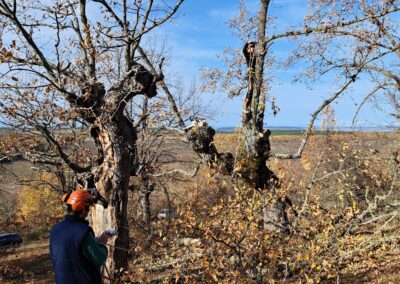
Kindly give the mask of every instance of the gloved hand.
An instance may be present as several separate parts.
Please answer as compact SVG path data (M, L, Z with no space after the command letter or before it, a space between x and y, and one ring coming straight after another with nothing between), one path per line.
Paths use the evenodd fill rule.
M96 239L97 242L104 244L106 244L109 238L117 234L115 229L107 229L99 235Z
M97 238L96 236L96 240L97 242L105 245L107 242L110 236L111 235L109 235L105 232L101 233Z

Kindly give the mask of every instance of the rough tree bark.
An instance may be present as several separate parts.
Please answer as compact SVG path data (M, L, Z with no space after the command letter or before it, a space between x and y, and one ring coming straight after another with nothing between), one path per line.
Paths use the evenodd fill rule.
M147 231L150 233L151 231L151 213L150 198L151 192L148 187L144 185L143 187L139 189L139 201L138 216L140 216L141 217L143 222L146 226Z
M149 100L146 96L143 101L142 106L142 112L141 119L139 124L137 124L141 126L141 141L140 145L141 146L137 145L138 149L138 153L136 157L137 163L141 166L136 175L139 179L140 184L137 189L138 191L138 201L137 216L142 219L143 223L145 226L148 233L150 237L152 232L151 223L151 213L150 196L154 189L154 185L150 182L149 175L153 172L153 168L151 164L152 160L153 159L149 159L150 150L145 144L152 144L150 141L146 140L149 132L148 126L149 108Z
M136 131L127 118L121 118L99 126L98 136L104 155L104 160L100 166L95 170L95 184L97 189L106 199L111 201L110 205L106 210L101 206L97 205L92 215L93 225L95 232L101 232L109 228L117 228L117 235L109 241L109 254L113 257L108 259L107 267L109 271L113 272L115 268L125 267L126 265L129 243L129 233L127 215L127 189L129 185L130 174L132 170L132 165L135 158L134 151L134 145L136 141Z

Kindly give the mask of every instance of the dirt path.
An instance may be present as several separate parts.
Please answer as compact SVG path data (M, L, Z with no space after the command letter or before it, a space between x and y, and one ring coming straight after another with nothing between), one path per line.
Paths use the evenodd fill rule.
M53 276L53 271L49 253L48 244L48 240L43 240L41 241L33 242L28 244L24 244L17 248L10 248L5 251L0 251L0 282L5 284L12 283L54 283Z

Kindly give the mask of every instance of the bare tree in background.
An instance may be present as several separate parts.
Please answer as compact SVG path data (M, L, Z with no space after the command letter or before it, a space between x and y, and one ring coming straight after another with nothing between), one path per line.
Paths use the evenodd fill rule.
M141 101L141 107L142 112L139 126L140 130L138 134L137 151L137 168L133 183L138 186L133 186L133 190L137 191L138 195L138 206L137 215L139 219L144 225L150 241L152 235L151 216L151 206L150 197L153 191L165 188L164 182L169 176L172 180L175 175L192 177L197 173L198 167L189 160L184 162L193 167L190 174L184 169L175 167L180 165L177 155L174 151L177 145L182 146L181 135L176 135L175 122L173 117L171 117L167 103L162 96L152 100L145 98ZM194 93L189 92L188 100L193 100ZM194 111L198 110L197 106L192 104L190 108ZM171 169L171 165L176 165L172 168ZM180 108L184 111L184 107Z
M240 176L256 189L267 190L274 193L280 182L267 165L267 161L271 156L283 159L299 158L313 129L315 120L322 111L345 92L362 72L380 72L385 74L385 80L391 79L391 85L395 87L397 69L389 68L381 69L371 66L371 62L377 59L381 60L387 53L398 54L398 45L392 33L397 31L396 26L390 21L391 17L395 17L400 9L397 1L385 1L381 3L369 3L361 2L362 13L354 13L355 5L352 1L330 1L326 2L310 1L311 13L304 25L297 27L289 27L284 31L274 29L273 18L269 16L272 1L260 0L258 14L254 16L246 5L245 1L239 1L240 13L230 21L230 26L245 46L243 51L252 57L250 65L240 50L227 49L224 53L224 62L225 68L221 69L212 68L203 70L205 80L204 87L205 91L226 90L230 96L238 96L245 93L246 97L242 112L241 136L243 136L245 152L243 156L236 160L234 173ZM279 112L274 99L269 95L272 84L274 71L277 66L274 54L274 44L282 39L292 39L300 43L310 38L314 39L308 47L307 51L325 59L324 55L335 53L330 45L333 41L340 44L343 39L339 42L334 39L344 36L356 38L361 38L367 41L385 37L386 51L381 49L375 54L369 50L374 50L378 43L368 44L364 51L355 50L352 54L354 60L343 67L345 71L340 78L341 84L312 114L305 136L296 152L288 154L270 153L269 130L264 130L266 106L268 102L273 115ZM265 209L265 223L270 230L287 231L288 224L285 212L285 202L277 196L274 202ZM218 163L220 156L216 149L203 148ZM325 6L337 9L335 13L329 11L324 14L320 13ZM317 68L309 68L309 74L317 75ZM341 65L340 61L334 59L330 61L337 65ZM293 59L288 52L288 60L289 65ZM388 60L387 64L394 66L397 64ZM390 92L389 98L393 101L394 93ZM212 143L212 135L209 135L208 144ZM254 45L253 50L248 49L250 43ZM389 27L383 28L382 23L387 23ZM348 50L344 50L343 54L349 55ZM297 59L305 57L298 54ZM362 32L357 29L365 27ZM383 81L377 85L383 86ZM355 33L350 35L345 33Z
M171 149L173 145L177 143L181 145L182 139L181 135L183 131L176 129L180 122L176 120L176 114L170 108L170 102L172 101L178 113L180 119L185 122L191 121L195 118L209 118L213 116L212 107L201 101L195 79L193 79L186 91L185 83L180 77L170 73L167 77L174 78L169 80L168 87L165 82L161 82L163 89L157 97L150 99L146 97L135 99L130 102L136 105L131 109L140 109L140 112L136 111L131 113L132 118L140 129L137 145L136 165L136 173L132 183L139 185L133 188L138 194L138 206L137 215L145 226L150 240L152 235L151 216L151 208L150 197L153 191L161 189L165 192L166 187L164 183L166 179L174 179L175 176L193 177L197 172L199 166L196 162L190 161L185 161L185 163L191 166L190 170L179 168L171 168L169 164L177 164L177 154ZM146 65L152 72L156 72L155 66L159 65L162 60L165 60L167 65L170 57L165 48L169 45L158 38L154 38L151 43L145 47L139 47L138 49ZM172 96L169 90L175 94Z

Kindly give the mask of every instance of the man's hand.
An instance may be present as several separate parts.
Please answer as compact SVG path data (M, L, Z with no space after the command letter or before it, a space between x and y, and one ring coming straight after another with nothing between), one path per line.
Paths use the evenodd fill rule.
M110 236L110 235L105 232L101 233L97 238L96 236L96 240L97 242L105 245L107 242Z
M109 238L117 234L116 230L111 228L106 230L103 233L96 238L96 241L103 244L106 244Z

